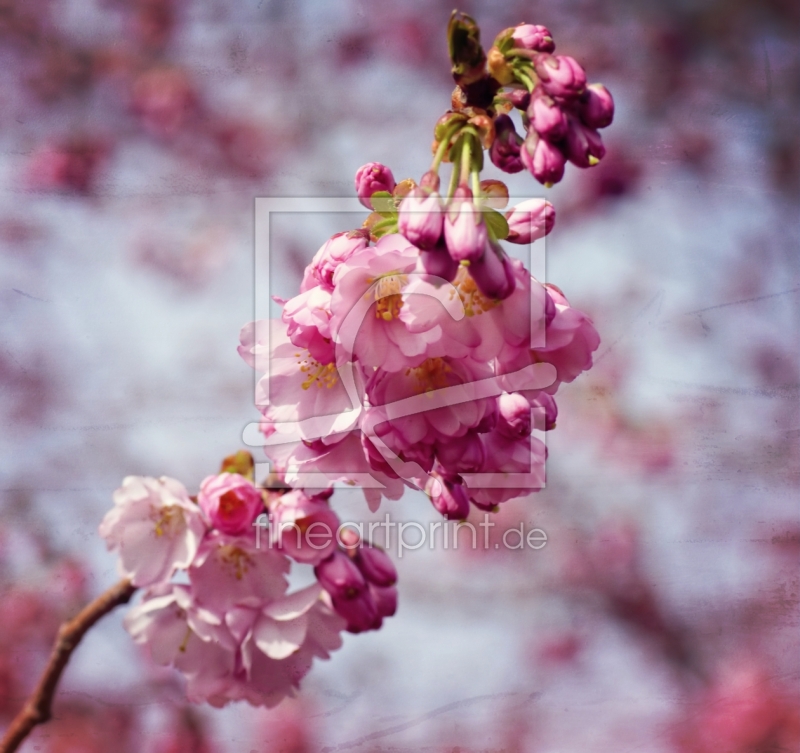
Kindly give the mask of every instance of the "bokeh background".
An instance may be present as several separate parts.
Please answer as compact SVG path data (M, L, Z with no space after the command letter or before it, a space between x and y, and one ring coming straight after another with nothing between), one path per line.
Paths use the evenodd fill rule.
M76 652L56 698L56 720L33 733L24 751L300 753L304 751L771 752L800 750L800 510L798 504L800 249L800 6L792 0L465 2L458 6L478 19L487 43L503 28L524 21L548 25L561 53L573 55L616 96L617 120L604 134L609 156L591 171L568 168L566 180L547 193L559 215L547 248L548 279L593 318L603 340L593 370L560 391L558 429L550 433L547 490L504 506L497 531L523 522L546 530L549 544L539 551L417 551L398 561L400 610L378 633L346 637L343 649L311 670L299 699L271 711L238 705L220 711L186 705L177 675L151 666L121 628L122 609L96 626ZM0 500L0 727L20 708L45 659L59 622L116 579L114 561L95 532L123 475L170 475L193 488L241 443L242 428L253 419L252 373L236 354L239 328L254 314L253 225L255 196L351 196L354 171L368 160L388 163L397 177L420 177L429 162L433 123L447 107L452 87L444 33L452 4L428 1L164 0L0 0ZM311 221L281 226L272 252L276 294L296 287L304 264L335 228ZM433 510L421 497L409 494L390 511L397 520L433 520ZM528 175L508 180L519 196L543 191ZM357 509L358 497L341 493L343 515Z

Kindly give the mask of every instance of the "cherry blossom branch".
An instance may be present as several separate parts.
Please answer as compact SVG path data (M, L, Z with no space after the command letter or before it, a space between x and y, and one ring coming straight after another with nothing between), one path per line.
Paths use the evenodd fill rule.
M46 722L52 717L51 708L57 686L63 672L73 652L87 631L106 614L118 606L128 602L136 589L129 580L124 579L110 588L85 607L76 617L63 623L59 629L47 666L31 696L9 726L0 744L0 753L14 753L35 726Z

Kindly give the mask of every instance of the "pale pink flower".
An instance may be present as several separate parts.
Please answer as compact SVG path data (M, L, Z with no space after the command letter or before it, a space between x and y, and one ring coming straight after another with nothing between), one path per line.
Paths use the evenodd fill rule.
M144 587L169 579L176 570L188 567L194 558L208 525L201 510L191 500L184 486L174 479L130 476L124 479L122 485L114 494L114 506L105 516L99 528L100 536L105 539L108 549L119 551L119 569L121 574L130 579L135 586Z
M302 489L295 489L277 498L270 507L270 532L272 545L297 562L316 565L329 556L337 548L336 535L339 525L339 519L326 500L319 496L308 496Z
M198 496L198 504L208 517L213 527L227 534L236 535L250 532L252 524L258 514L264 511L264 502L260 492L247 478L235 473L223 473L206 477L201 484Z
M369 245L369 232L363 229L359 229L351 231L338 233L331 237L317 252L307 267L299 291L304 292L316 286L320 286L329 291L333 291L333 277L339 265Z
M282 314L282 320L287 326L287 334L292 344L308 352L321 366L334 362L335 352L330 329L330 313L331 292L320 285L299 294L285 303Z
M228 536L217 531L206 536L188 572L193 594L197 604L217 614L222 614L239 604L248 604L272 601L282 596L288 587L285 577L291 562L277 550L264 545L257 547L253 531L247 536Z

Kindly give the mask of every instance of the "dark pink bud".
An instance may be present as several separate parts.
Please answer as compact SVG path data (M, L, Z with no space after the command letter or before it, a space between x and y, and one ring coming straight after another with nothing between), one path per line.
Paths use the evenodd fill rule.
M468 432L464 437L449 438L446 442L437 442L436 449L437 459L442 467L451 473L457 474L479 472L485 461L485 450L482 442L477 433Z
M513 243L528 244L545 236L552 230L555 220L555 211L553 206L549 201L542 199L530 199L512 208L505 216L509 226L509 234L506 240Z
M393 616L397 611L398 595L397 590L394 586L388 587L378 587L370 584L370 593L377 607L378 613L381 618Z
M365 590L366 583L359 569L351 559L341 551L337 550L329 557L314 568L315 575L320 584L335 600L346 600L352 599Z
M566 155L571 162L579 167L586 168L596 165L605 154L605 148L597 131L584 125L577 118L569 116L569 129L565 143Z
M530 102L530 93L524 89L514 89L501 95L516 108L523 111L526 111Z
M537 180L546 186L559 182L563 177L566 160L564 155L558 147L539 137L535 131L531 128L520 151L522 163L533 175Z
M381 619L376 602L369 590L366 589L353 598L344 600L332 598L333 610L347 621L346 629L353 634L379 628Z
M442 234L443 220L443 214L440 197L436 192L429 193L419 188L414 188L403 200L399 207L398 222L398 229L401 234L414 245L421 249L431 249L437 244Z
M471 200L455 199L448 210L444 225L444 236L448 251L451 257L458 262L466 260L472 262L476 261L483 256L488 237L486 228L481 212L477 210Z
M373 194L380 191L385 191L392 193L396 184L392 172L388 167L376 162L372 162L364 165L358 169L355 178L355 184L356 192L362 205L370 209L373 209L370 199Z
M561 140L566 134L568 126L566 115L556 101L539 89L532 98L527 111L530 125L541 137L553 142Z
M471 263L469 269L469 273L482 293L488 298L495 300L503 300L507 298L514 292L516 285L516 279L510 264L502 251L489 245L481 258Z
M534 409L533 413L535 421L535 429L540 430L549 431L555 428L558 411L555 399L550 395L542 391L531 403L531 407Z
M469 513L469 500L466 489L460 481L445 480L438 473L434 473L431 479L426 486L426 491L429 495L436 510L446 518L452 520L461 520L466 518Z
M438 191L440 186L440 179L438 173L431 171L427 171L422 177L419 184L421 188L426 189L429 191Z
M605 86L601 84L590 84L581 98L579 109L581 119L587 127L597 129L606 127L611 124L614 114L614 102L612 96Z
M502 435L509 438L522 438L530 435L532 427L531 407L526 397L518 393L502 393L498 399L498 415L497 431Z
M357 564L365 578L371 583L382 588L394 585L397 580L397 572L390 558L382 549L371 546L363 546L358 550Z
M523 164L520 159L520 148L523 142L521 137L517 134L512 119L504 114L497 117L495 124L496 135L489 152L492 163L497 167L507 173L515 173L523 170Z
M569 56L555 56L547 54L540 54L534 58L534 67L544 89L550 96L568 99L575 98L584 91L586 84L585 71L575 59Z
M517 26L512 35L515 47L540 52L550 53L556 48L550 32L546 27L540 25L522 24Z
M451 283L456 277L459 267L459 263L450 256L445 245L440 243L436 248L429 250L421 250L419 266L421 271L424 273L426 281L436 283L443 279Z

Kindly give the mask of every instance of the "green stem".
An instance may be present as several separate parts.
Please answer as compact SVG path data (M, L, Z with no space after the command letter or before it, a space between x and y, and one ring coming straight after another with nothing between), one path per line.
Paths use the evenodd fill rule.
M439 167L449 147L451 142L458 131L463 125L463 121L459 121L446 131L435 154L430 170L438 174Z
M460 149L457 154L451 155L452 163L452 169L447 197L448 201L454 194L458 184L458 179L461 167L462 152Z
M472 168L472 153L471 155L472 145L471 143L472 139L468 136L464 136L464 143L461 157L460 174L460 183L465 184L468 182L468 178Z

